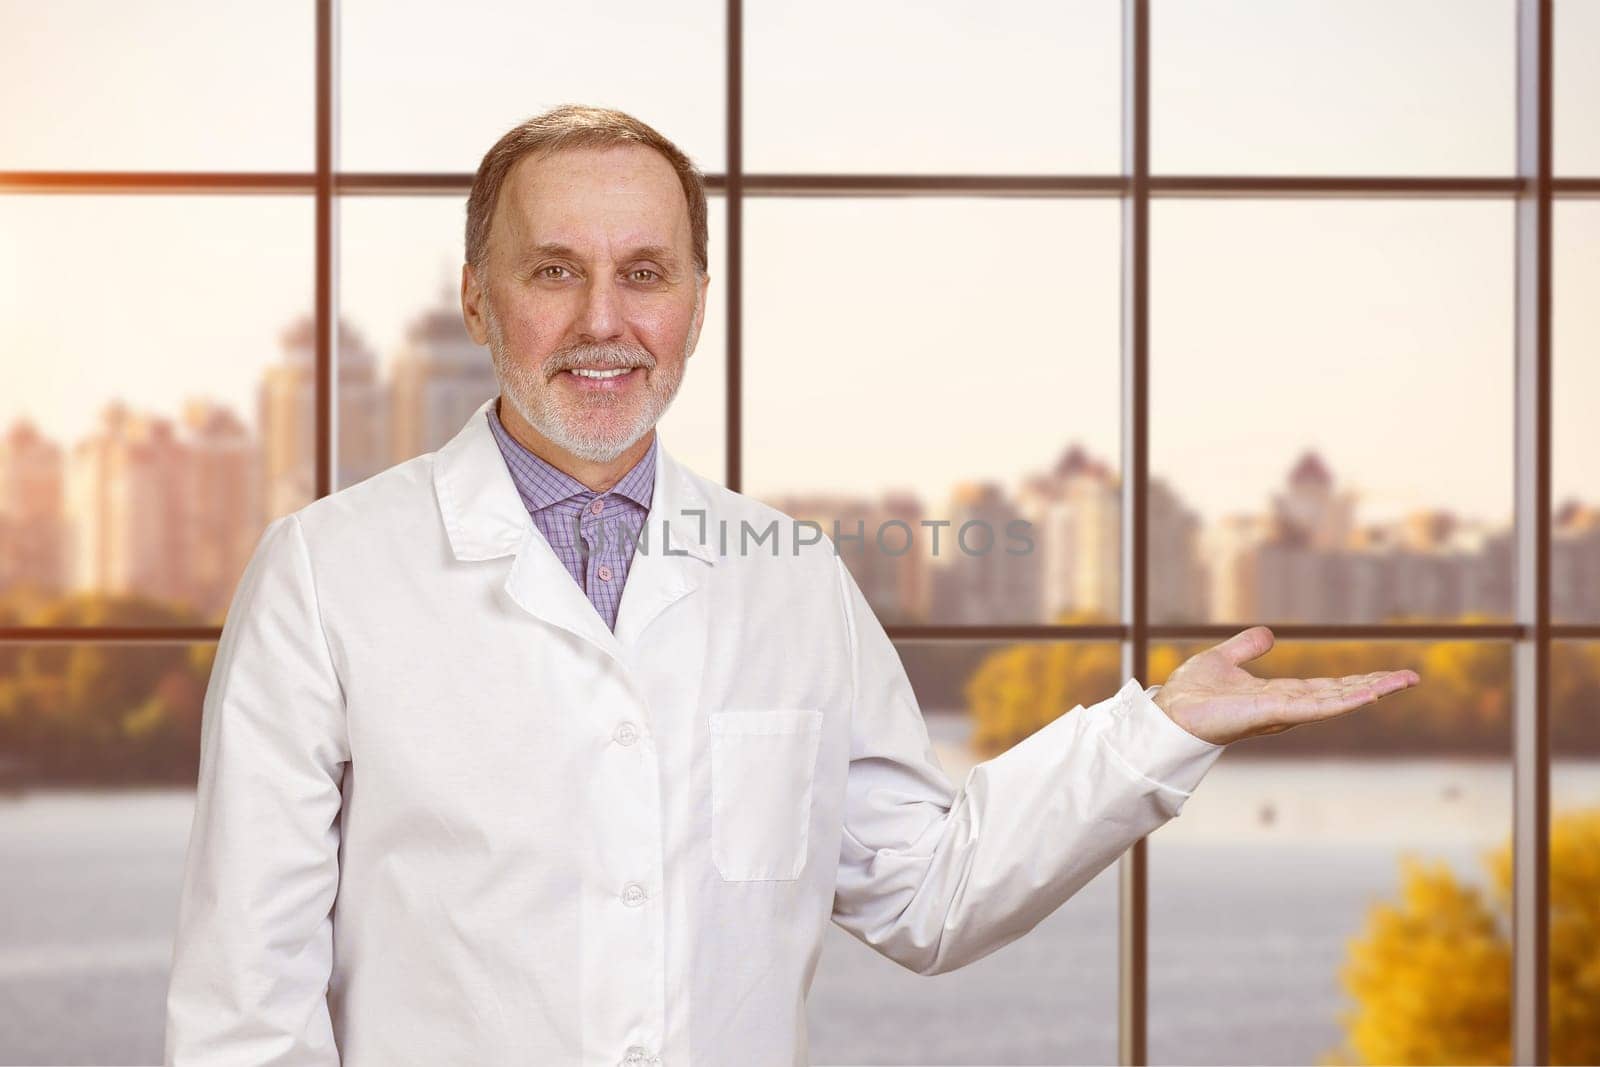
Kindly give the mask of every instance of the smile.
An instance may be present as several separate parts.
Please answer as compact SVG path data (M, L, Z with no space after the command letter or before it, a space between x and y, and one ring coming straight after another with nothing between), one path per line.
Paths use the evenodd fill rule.
M570 384L569 388L588 394L619 394L631 391L632 383L645 374L642 367L611 367L607 368L571 368L561 376Z

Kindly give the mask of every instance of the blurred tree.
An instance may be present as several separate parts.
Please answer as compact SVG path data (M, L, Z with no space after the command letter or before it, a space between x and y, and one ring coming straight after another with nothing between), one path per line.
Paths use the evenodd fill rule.
M197 767L199 724L212 647L169 643L138 644L49 642L21 647L13 674L0 677L0 771L33 780L108 783L144 780L191 781Z
M1500 739L1502 745L1509 745L1508 731L1512 674L1509 668L1507 646L1496 642L1456 641L1431 643L1413 646L1422 659L1418 672L1427 680L1427 699L1421 702L1429 736L1439 736L1454 731L1475 739ZM1468 616L1461 621L1465 624L1488 623L1488 617Z
M988 655L969 678L963 693L974 724L970 744L974 753L986 759L1007 749L1081 703L1086 705L1117 691L1121 674L1120 651L1115 643L1026 642L1006 647Z
M1510 646L1500 641L1308 641L1281 643L1248 667L1261 677L1328 677L1410 667L1422 674L1424 685L1312 727L1238 742L1237 749L1280 757L1302 755L1422 754L1439 757L1465 755L1509 758L1512 668ZM1078 645L1038 642L1005 646L982 659L965 686L966 706L973 719L973 751L990 754L1006 750L1063 712L1115 690L1122 678L1116 646L1110 642ZM1600 642L1561 641L1551 647L1551 749L1567 756L1600 756L1600 662ZM1164 680L1185 659L1215 642L1151 645L1146 685ZM1085 618L1063 617L1056 622L1080 624Z
M1425 864L1412 856L1403 857L1401 902L1376 904L1363 934L1351 943L1341 980L1358 1007L1342 1015L1347 1044L1323 1057L1322 1064L1505 1064L1511 1062L1510 967L1511 850L1508 843L1484 855L1491 882L1490 894L1460 882L1444 862ZM1550 1060L1555 1065L1600 1063L1600 808L1558 814L1551 827L1550 948Z
M67 782L192 781L197 764L200 711L214 653L214 644L54 642L0 644L0 775L33 780ZM140 598L81 593L47 599L12 589L0 595L0 623L27 627L140 626L192 626L205 622L186 608Z
M45 627L112 626L138 627L206 625L211 621L183 605L134 595L113 595L96 592L81 592L33 605L27 610L24 625Z
M1551 735L1550 740L1552 751L1570 755L1600 753L1600 641L1556 641L1551 644Z

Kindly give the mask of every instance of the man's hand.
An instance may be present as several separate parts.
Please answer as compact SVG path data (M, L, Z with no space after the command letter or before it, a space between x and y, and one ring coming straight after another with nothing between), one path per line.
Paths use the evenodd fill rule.
M1420 676L1412 670L1382 671L1336 678L1290 679L1258 679L1239 666L1268 652L1274 645L1273 633L1265 626L1254 626L1191 658L1178 667L1156 693L1153 701L1186 731L1214 744L1224 745L1246 737L1282 732L1292 727L1337 716L1420 682Z

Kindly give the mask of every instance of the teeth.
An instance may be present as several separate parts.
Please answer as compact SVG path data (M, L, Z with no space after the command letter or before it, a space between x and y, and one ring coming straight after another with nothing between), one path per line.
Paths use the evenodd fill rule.
M606 370L597 370L581 368L571 370L574 374L588 378L597 379L604 379L616 377L626 373L633 368L617 368Z

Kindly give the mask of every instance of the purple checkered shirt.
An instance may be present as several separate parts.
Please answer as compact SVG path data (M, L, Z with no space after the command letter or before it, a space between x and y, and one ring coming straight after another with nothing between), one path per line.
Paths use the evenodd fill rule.
M498 416L499 400L488 408L487 418L519 493L536 526L609 627L614 630L621 596L641 527L647 517L653 493L658 436L653 439L647 452L607 493L597 493L527 449L510 435ZM582 532L581 540L574 536L576 524ZM595 550L604 533L604 544Z

